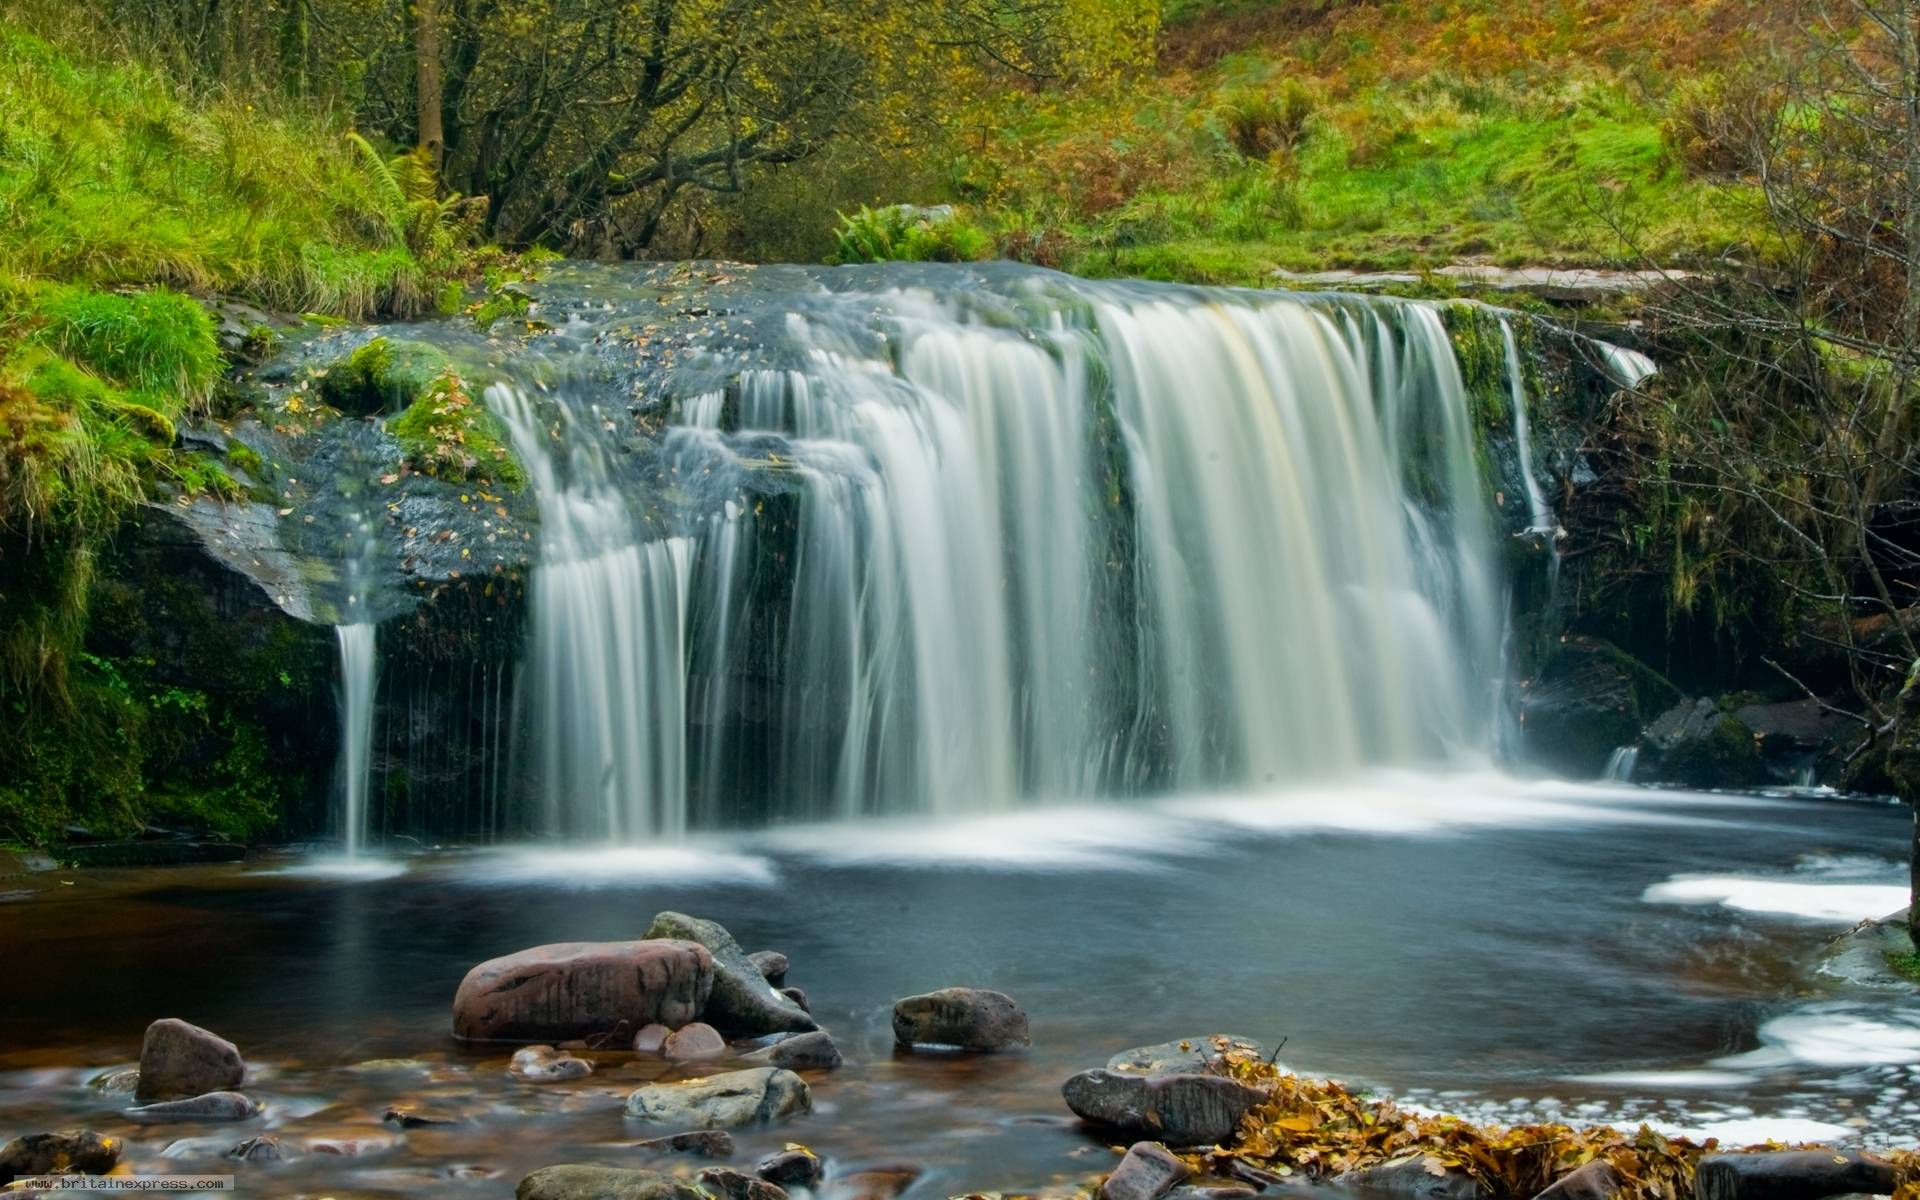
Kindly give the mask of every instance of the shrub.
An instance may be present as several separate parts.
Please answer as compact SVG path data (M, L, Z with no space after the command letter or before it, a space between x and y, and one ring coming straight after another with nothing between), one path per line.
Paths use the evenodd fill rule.
M836 245L830 261L838 263L901 261L920 262L975 262L992 256L993 237L951 206L923 207L901 204L875 208L863 206L851 214L838 214L841 222L835 234Z
M1218 117L1228 141L1243 158L1261 160L1292 154L1299 146L1319 106L1319 100L1306 85L1290 78L1275 89L1248 89L1234 94L1218 109Z
M1754 165L1757 148L1764 144L1768 127L1779 112L1779 101L1751 83L1716 73L1682 82L1670 95L1660 129L1662 143L1667 152L1690 173L1699 176L1724 176L1742 174Z

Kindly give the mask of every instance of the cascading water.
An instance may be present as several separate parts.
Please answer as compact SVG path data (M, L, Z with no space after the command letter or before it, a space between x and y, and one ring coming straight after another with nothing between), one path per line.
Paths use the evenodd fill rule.
M1636 769L1639 755L1639 746L1622 746L1616 748L1611 754L1603 771L1602 779L1611 782L1631 782Z
M342 684L339 776L342 795L342 833L344 854L351 859L362 852L367 834L367 799L370 778L372 727L376 669L376 625L369 621L336 626Z
M1524 381L1523 366L1511 321L1503 316L1499 321L1502 337L1513 417L1513 426L1518 467L1529 508L1530 532L1552 534L1555 528L1554 516L1534 471L1526 389Z
M530 707L550 833L621 840L677 834L691 823L913 812L950 813L1113 793L1261 785L1372 766L1484 755L1491 742L1503 617L1479 440L1446 327L1431 306L1077 283L1031 272L996 292L905 288L819 292L725 328L660 391L659 476L694 514L664 517L647 507L615 445L630 405L589 382L489 390L539 501L542 543L533 581Z

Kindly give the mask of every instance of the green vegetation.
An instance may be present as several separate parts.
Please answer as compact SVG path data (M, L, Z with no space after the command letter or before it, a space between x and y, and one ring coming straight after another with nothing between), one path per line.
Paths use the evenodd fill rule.
M876 209L862 206L852 214L841 214L830 262L843 263L898 261L919 262L973 262L993 256L993 237L953 208L921 209L908 205L892 205Z
M1920 985L1920 953L1905 953L1894 951L1888 951L1886 957L1889 967L1899 976Z
M327 369L318 384L318 398L347 414L363 416L404 407L420 396L435 379L450 368L446 355L428 344L380 336L370 340Z
M471 395L467 384L453 370L446 370L424 387L403 413L388 422L388 430L402 443L409 466L446 481L496 483L518 491L526 485L525 471L510 453L499 421Z

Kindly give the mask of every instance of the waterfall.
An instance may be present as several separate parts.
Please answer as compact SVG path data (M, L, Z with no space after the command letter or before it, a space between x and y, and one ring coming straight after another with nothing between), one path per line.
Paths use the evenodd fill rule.
M1639 746L1623 746L1617 748L1612 752L1604 769L1602 779L1611 782L1631 782L1636 768L1639 751Z
M487 404L505 422L515 451L528 468L541 518L541 551L531 588L533 682L546 829L572 837L619 840L678 835L686 829L686 644L690 541L677 537L642 541L598 443L569 407L560 407L556 425L548 427L527 392L502 386L488 391Z
M367 799L370 781L372 722L376 683L376 625L370 621L335 626L341 670L341 739L339 775L342 798L342 832L344 853L350 858L359 856L367 837Z
M501 385L486 392L530 478L542 521L531 592L530 732L541 766L541 827L558 836L626 840L677 835L692 825L882 813L963 813L1056 800L1183 789L1261 787L1381 765L1483 758L1492 744L1503 620L1488 487L1460 370L1440 314L1430 306L1041 279L991 292L902 288L809 295L728 325L663 388L668 425L641 454L615 453L628 404L584 378L551 389ZM675 512L641 478L668 480Z
M1503 316L1500 322L1508 379L1518 466L1529 506L1530 532L1552 534L1555 528L1553 514L1539 483L1533 467L1527 400L1522 362L1510 319Z

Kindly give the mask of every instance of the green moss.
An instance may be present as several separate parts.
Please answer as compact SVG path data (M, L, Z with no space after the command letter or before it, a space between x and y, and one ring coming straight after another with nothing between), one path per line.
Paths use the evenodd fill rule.
M993 255L994 237L958 210L948 206L931 209L899 204L875 208L862 206L850 214L838 214L840 223L835 233L836 247L829 261L840 263L901 261L920 262L962 262L982 260Z
M1895 951L1887 951L1886 958L1888 965L1896 974L1916 984L1920 984L1920 953L1906 953Z
M504 430L494 416L473 398L465 382L450 369L435 379L403 413L388 422L388 431L401 443L408 463L415 469L448 481L492 482L518 491L526 485L526 475L507 447Z
M416 401L449 367L448 359L440 350L421 342L375 337L329 367L319 381L318 394L323 401L351 415L364 416L406 407Z

